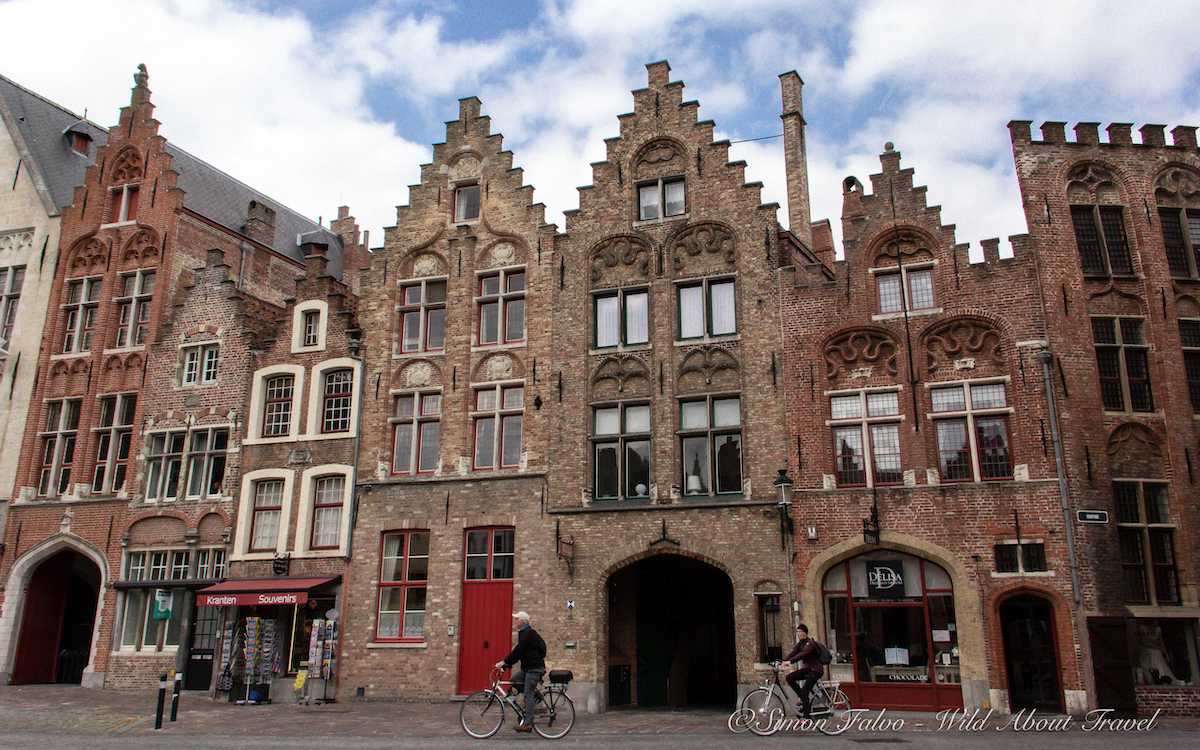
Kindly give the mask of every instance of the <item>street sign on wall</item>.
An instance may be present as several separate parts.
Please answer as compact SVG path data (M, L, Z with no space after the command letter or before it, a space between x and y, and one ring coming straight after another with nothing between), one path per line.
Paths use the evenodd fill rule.
M1079 523L1106 524L1110 521L1108 511L1100 510L1077 510L1077 516Z

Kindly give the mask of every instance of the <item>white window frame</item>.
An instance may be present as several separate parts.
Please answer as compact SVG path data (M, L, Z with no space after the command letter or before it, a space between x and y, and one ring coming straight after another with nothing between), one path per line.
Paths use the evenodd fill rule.
M298 556L315 557L343 557L348 554L350 531L349 526L352 501L354 491L352 466L341 464L323 464L305 469L300 478L300 493L297 511L297 524L293 548ZM323 549L313 549L311 544L315 505L315 480L330 476L340 476L343 480L341 515L338 533L339 541L337 548ZM285 494L287 489L285 482Z
M525 403L529 395L526 380L505 380L486 383L471 384L469 391L471 400L469 405L470 423L470 466L472 472L488 472L521 470L524 464L526 451L525 430ZM517 464L503 464L503 418L517 415L521 416L521 449ZM476 466L476 435L479 420L487 418L495 419L492 440L493 461L491 466ZM523 389L521 407L504 408L503 397L505 390L518 386ZM496 393L496 402L494 408L487 410L477 410L478 393L491 390Z
M643 349L651 345L652 335L652 323L650 309L650 288L643 286L634 286L627 288L610 288L593 290L591 297L591 325L589 334L591 350L597 352L623 351L629 349ZM618 331L617 344L601 345L599 341L600 326L599 315L599 302L603 299L613 299L617 301ZM628 342L629 317L628 296L641 294L646 296L646 340L637 342Z
M424 476L437 475L441 473L440 453L442 444L443 410L445 403L443 392L439 389L394 390L390 393L391 401L391 414L388 420L390 431L389 474L395 476ZM436 467L431 471L420 470L421 426L429 423L438 423L438 454ZM409 471L397 471L395 459L396 441L396 429L405 423L413 427L409 456ZM413 397L413 415L402 417L397 414L397 400L403 397ZM423 412L423 399L430 396L438 396L439 406L437 414L427 414Z
M525 346L528 342L528 326L530 275L525 265L515 265L476 272L475 279L473 317L472 326L474 330L474 349L492 349ZM483 328L483 305L496 303L498 316L497 331L497 340L493 342L482 342ZM522 334L520 339L507 339L509 304L519 300L522 304ZM511 292L507 291L509 276L519 274L525 278L522 289ZM498 292L491 294L483 294L483 280L488 277L496 277L498 281Z
M71 473L70 479L79 479L75 470L79 465L80 447L78 437L82 408L82 398L50 399L44 403L44 410L48 410L52 403L60 404L57 424L50 426L45 424L46 411L42 415L42 429L38 434L39 479L37 488L37 497L56 497L73 494L72 482L68 481L65 488L61 488L64 463L65 445L68 439L74 440L68 469ZM54 438L54 446L49 465L46 465L44 443L49 438ZM66 419L71 402L76 406L75 427L69 427ZM49 483L44 482L42 476L49 471ZM42 486L46 486L46 492L42 491Z
M326 300L307 300L294 305L292 321L292 338L291 353L322 351L326 349L329 312ZM315 345L305 345L305 312L318 312L318 322L317 341Z
M397 323L397 337L394 348L394 356L433 353L444 353L446 337L446 315L443 316L443 338L441 347L429 347L428 342L428 321L431 312L440 309L448 316L449 280L447 276L433 276L404 280L397 283L398 303L394 306ZM419 316L419 343L416 349L404 350L404 319L406 315L414 313ZM428 302L428 288L431 283L443 283L446 287L446 297L440 302ZM414 287L421 287L421 303L406 303L405 298L405 290Z
M96 321L103 284L103 276L85 276L66 279L64 283L64 300L60 305L60 314L63 320L61 333L58 342L61 354L81 354L93 351L95 343ZM79 302L70 302L69 291L72 285L80 283L81 296ZM87 348L83 348L80 343L82 334L85 330L89 331ZM92 324L89 329L84 324L90 310L92 317ZM89 298L87 294L90 289L94 296ZM69 323L73 313L75 324ZM68 346L68 334L71 338Z
M234 550L226 561L271 560L278 553L287 552L288 530L291 518L293 485L296 472L287 469L269 468L244 473L242 477L236 526ZM255 483L268 480L283 480L282 501L276 546L275 550L250 552L250 538L253 516Z
M180 384L184 387L193 387L213 385L218 382L220 353L220 342L209 341L204 343L189 344L181 346L181 365Z
M361 407L362 367L360 361L349 357L341 357L322 361L312 368L312 375L307 398L308 404L305 434L300 436L292 436L293 440L301 437L306 440L322 440L352 438L358 434L359 411ZM322 432L325 379L325 373L339 369L348 369L352 371L351 412L348 431L326 433ZM298 421L298 406L293 404L293 422ZM267 438L255 442L275 440L280 438ZM299 386L293 395L294 399L299 391Z
M831 418L824 422L830 430L830 445L836 445L836 429L844 427L859 427L862 438L865 484L845 485L849 487L863 487L872 488L877 485L874 463L874 441L870 431L870 427L881 424L895 424L900 431L906 419L901 401L903 393L903 385L831 391L824 393L829 400ZM895 393L897 398L897 414L871 417L868 411L868 396L882 393ZM847 396L859 396L860 417L848 418L832 418L832 399ZM885 483L878 486L903 486L903 431L900 435L901 481L897 483ZM838 456L835 449L833 457L834 476L836 481Z
M142 212L142 197L140 193L141 182L132 182L110 188L109 195L112 201L111 206L113 210L112 220L101 227L110 227L136 223L137 217ZM139 198L137 215L132 219L128 218L129 196L131 189L138 192Z
M305 382L305 369L302 365L278 364L259 369L254 374L251 391L250 407L247 416L247 429L242 444L247 445L294 442L304 438L299 429ZM265 383L273 375L293 375L293 388L291 410L291 419L288 434L279 436L262 437L262 424L265 401ZM345 437L344 433L339 433L336 437ZM360 391L359 385L356 381L356 391Z
M926 417L935 429L932 434L935 457L935 469L938 473L939 481L951 484L1014 481L1016 474L1016 465L1014 461L1012 418L1016 411L1011 405L1012 392L1010 376L1001 377L938 382L926 382L924 386L930 396L930 410ZM981 473L975 417L1003 416L1007 418L1006 435L1011 477L981 480ZM946 480L941 477L940 450L937 442L936 421L944 419L965 419L971 458L972 476L965 480ZM972 406L971 386L1003 384L1005 391L1005 407L979 409ZM964 410L940 412L934 412L932 408L932 390L957 386L964 390Z
M477 180L469 180L453 185L452 189L451 223L455 225L462 224L473 224L481 219L483 208L483 193L481 183ZM473 217L461 217L459 212L460 208L459 201L460 191L472 187L476 188L479 197L478 204L478 213Z
M650 224L680 219L687 216L689 209L687 179L685 174L666 176L652 180L639 181L635 185L635 224ZM684 197L682 210L676 213L666 214L666 185L678 183L683 185ZM651 217L643 217L641 194L643 189L652 187L656 188L657 202L657 216Z
M153 299L154 289L158 279L156 268L145 268L119 274L117 280L119 294L112 299L113 309L117 317L117 326L114 330L114 349L135 349L144 347L150 331L151 315L150 307ZM124 294L125 280L133 278L133 293L129 295ZM129 320L122 322L120 318L121 310L129 309ZM153 278L150 291L144 289L147 276ZM144 324L145 328L143 340L138 342L136 337ZM145 320L140 319L144 311Z
M936 274L937 260L915 262L898 266L874 267L867 270L872 277L873 292L875 300L873 320L884 320L903 316L906 312L910 315L926 315L940 313L942 308L938 306L938 295ZM900 275L902 296L900 309L886 312L881 309L878 287L879 278L892 275ZM911 282L908 274L925 271L930 273L933 296L933 304L929 307L915 308L912 302Z
M23 264L17 264L6 267L0 267L0 376L3 375L4 368L3 361L13 350L12 336L18 329L16 325L17 320L16 316L20 306L20 297L24 287L25 280L28 276L27 267ZM21 287L15 287L14 280L19 272L21 279ZM10 329L9 337L4 336L6 327Z
M136 419L137 393L105 393L97 396L99 410L96 419L97 425L93 428L95 455L91 488L92 494L110 494L116 489L128 494L131 475L130 466L133 458L132 449L134 426ZM103 408L102 402L109 398L114 399L113 422L107 426L102 424ZM125 469L124 478L121 488L114 488L115 470L118 465L123 465ZM130 423L124 423L120 421L125 406L132 399L134 412L130 414ZM125 459L120 458L120 442L123 435L129 436ZM96 471L103 468L103 473L100 488L96 487ZM102 457L100 448L104 437L108 437L108 447Z

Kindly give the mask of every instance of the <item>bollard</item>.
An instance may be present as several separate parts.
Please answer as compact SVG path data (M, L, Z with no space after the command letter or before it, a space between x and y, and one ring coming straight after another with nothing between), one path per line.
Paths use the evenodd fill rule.
M174 678L174 682L170 717L170 721L175 722L177 718L177 714L181 688L182 674L177 671Z
M166 690L167 686L167 673L161 673L157 698L155 721L155 730L161 730L162 724Z

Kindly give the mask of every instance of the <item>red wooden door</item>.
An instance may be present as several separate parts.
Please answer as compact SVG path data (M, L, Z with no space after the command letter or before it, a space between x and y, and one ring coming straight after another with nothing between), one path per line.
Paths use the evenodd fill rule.
M514 636L512 625L512 583L514 563L514 531L510 529L473 529L466 532L464 543L464 574L459 636L458 694L466 694L487 687L491 667L506 656L512 648Z
M72 563L72 554L58 555L42 563L31 577L26 595L12 679L13 684L55 683L57 661L67 589Z

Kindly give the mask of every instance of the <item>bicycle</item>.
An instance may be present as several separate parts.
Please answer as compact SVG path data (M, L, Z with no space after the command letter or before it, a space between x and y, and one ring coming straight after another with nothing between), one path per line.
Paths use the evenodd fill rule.
M770 663L773 678L765 678L761 686L748 693L740 703L738 715L740 719L751 732L760 736L768 736L778 731L788 716L798 717L797 710L787 698L780 679L782 661L774 661ZM851 709L850 701L837 681L819 680L813 687L812 726L822 733L831 736L839 734L845 729L844 718ZM730 721L731 729L735 722Z
M514 712L519 722L524 720L523 696L519 701L521 687L509 680L502 680L502 670L493 667L490 674L491 686L468 696L460 708L460 722L465 732L475 739L484 739L494 736L501 728L505 720L505 706ZM543 690L535 686L533 728L542 738L557 739L566 735L572 728L575 720L574 704L565 691L574 674L568 670L550 670L549 675L550 684Z

